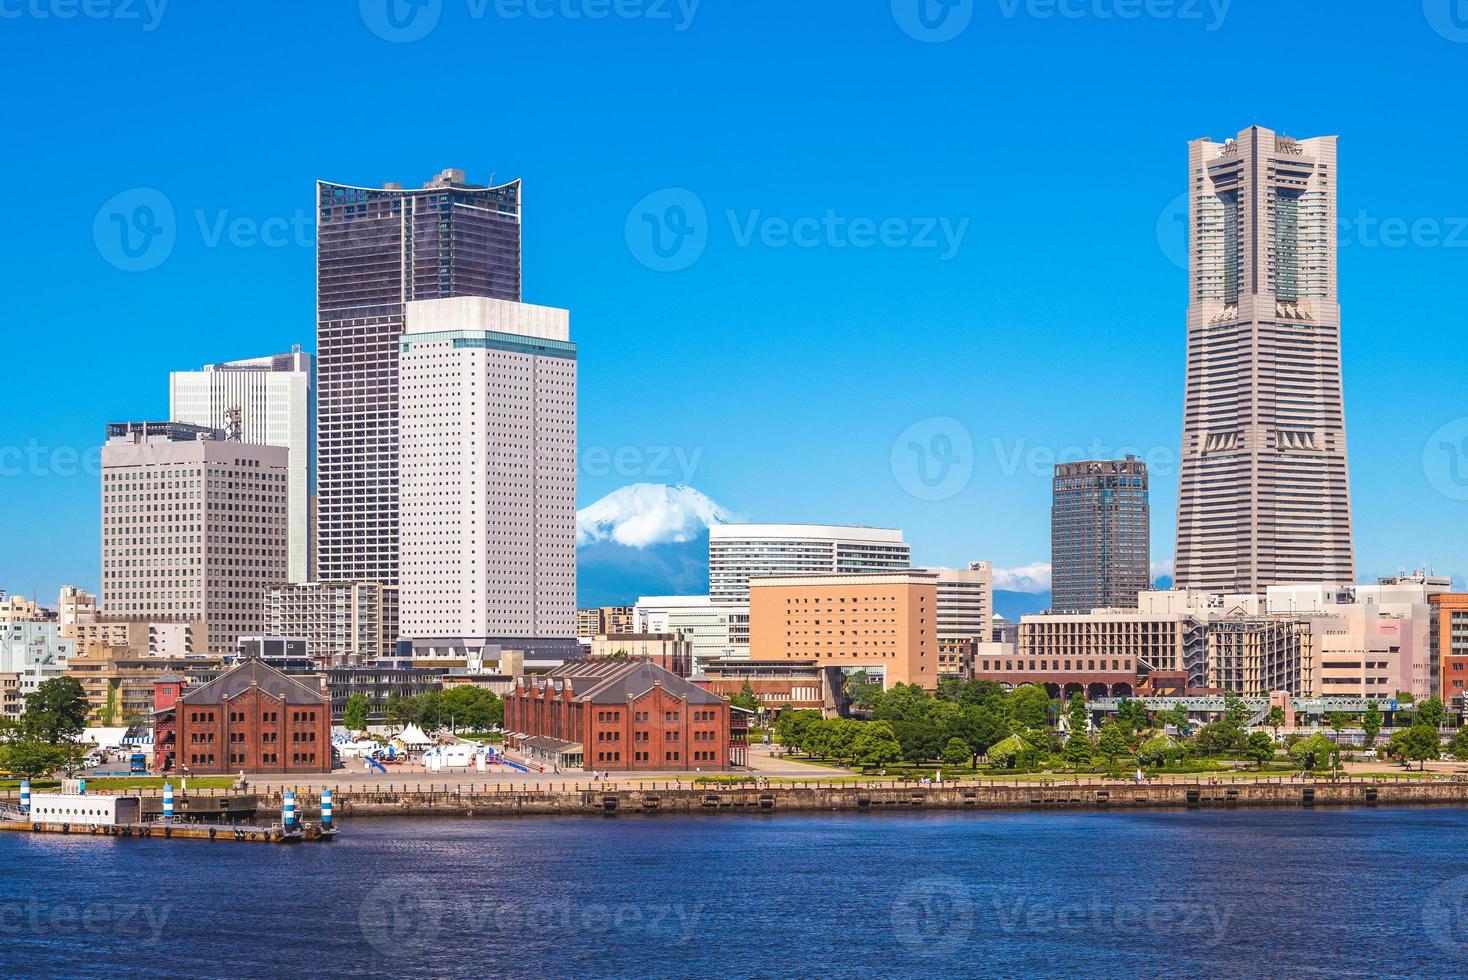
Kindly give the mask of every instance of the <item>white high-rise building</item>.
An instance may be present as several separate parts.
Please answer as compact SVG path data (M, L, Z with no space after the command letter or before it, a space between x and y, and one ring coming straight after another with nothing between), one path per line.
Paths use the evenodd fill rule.
M991 641L993 624L993 603L992 562L969 562L966 569L934 568L925 569L937 574L936 634L939 640L973 640L986 643Z
M171 420L230 432L233 424L232 410L238 409L239 441L248 444L278 446L289 449L288 476L289 515L287 581L304 583L313 577L315 563L312 520L315 506L315 357L296 348L289 353L207 365L198 371L177 371L170 374L170 416Z
M102 612L161 621L203 623L211 656L233 653L238 635L259 635L263 624L263 601L266 585L280 580L286 569L288 513L288 449L225 440L219 431L178 422L110 424L102 455Z
M399 565L401 634L408 638L447 637L503 640L576 637L576 498L577 364L567 311L484 297L459 297L407 303L399 356Z
M712 602L748 606L750 578L814 574L834 574L904 570L910 567L911 554L901 530L851 526L784 524L717 524L710 527L709 561L710 595Z

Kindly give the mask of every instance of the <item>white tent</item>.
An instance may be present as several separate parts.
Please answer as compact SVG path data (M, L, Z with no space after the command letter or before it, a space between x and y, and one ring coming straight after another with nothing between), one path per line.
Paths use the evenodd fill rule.
M395 740L410 750L417 751L432 746L432 740L415 724L409 724L395 736Z
M105 748L119 748L123 745L123 741L129 730L129 725L119 727L97 727L85 729L81 734L80 741L85 744L90 744Z

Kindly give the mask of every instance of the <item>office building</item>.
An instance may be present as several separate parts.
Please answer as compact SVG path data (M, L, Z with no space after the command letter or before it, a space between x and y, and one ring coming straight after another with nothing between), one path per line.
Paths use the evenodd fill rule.
M92 646L84 649L68 661L66 674L79 682L88 703L90 725L110 726L129 724L145 720L152 710L156 682L166 675L181 675L196 683L205 683L220 673L224 659L217 657L190 657L145 654L126 646Z
M110 424L102 455L102 607L105 614L141 617L149 620L202 623L210 656L225 656L233 652L237 636L263 632L262 600L267 583L280 581L286 573L288 525L288 449L226 440L215 430L175 422Z
M1185 405L1178 508L1175 577L1179 587L1217 592L1261 592L1270 585L1293 582L1350 582L1355 580L1341 367L1340 316L1337 295L1337 174L1335 136L1296 140L1254 125L1222 143L1202 138L1189 144L1189 290Z
M585 645L589 645L592 639L599 635L621 634L637 632L633 606L609 606L577 610L577 638Z
M207 631L202 622L153 619L149 617L99 614L90 621L75 627L77 648L84 653L94 650L123 649L139 656L176 657L203 656L208 649Z
M206 365L199 371L173 371L170 376L170 419L222 431L246 444L278 446L289 450L287 483L288 531L286 580L303 583L313 577L312 517L315 507L316 437L315 358L296 347L287 353Z
M97 614L97 601L95 596L76 586L66 585L61 588L58 601L57 618L61 628L61 636L68 638L76 638L78 625L93 621Z
M716 604L748 605L750 596L749 582L752 578L812 574L837 574L904 570L910 567L910 547L904 542L901 530L848 526L781 524L716 524L710 527L709 558L710 598Z
M676 633L688 638L693 645L693 669L695 673L701 672L706 664L715 659L747 659L749 655L749 607L747 603L716 603L708 596L647 596L639 598L633 609L633 631L641 633Z
M693 645L690 639L680 633L659 633L655 634L606 634L593 638L590 651L590 658L625 659L635 659L652 663L680 677L687 678L693 674Z
M1051 530L1052 544L1052 609L1057 612L1081 612L1101 608L1135 608L1138 594L1150 587L1149 485L1146 465L1133 455L1121 460L1095 460L1059 464L1054 469Z
M374 582L348 582L324 581L293 584L276 583L269 586L264 597L264 630L267 635L306 638L306 655L319 663L346 666L371 665L379 659L394 656L399 635L399 589Z
M401 341L399 399L401 632L408 637L574 638L576 634L576 348L569 338L568 312L477 296L407 303L406 332Z
M862 670L889 689L898 682L935 690L939 672L936 627L937 575L929 571L909 571L754 578L750 583L751 661L813 661L820 666L837 666L850 673Z
M1468 706L1468 594L1443 592L1431 596L1430 643L1437 669L1437 692L1446 706L1460 717Z
M0 624L28 622L53 622L58 618L56 613L41 606L36 602L21 595L7 595L0 591Z
M992 564L988 562L970 562L966 569L930 568L926 570L937 574L937 635L940 640L986 642L990 640L993 627L993 583Z
M33 692L45 681L64 675L68 663L76 654L76 641L61 636L59 623L52 621L0 621L0 676L14 676L16 680L10 696L22 698Z
M317 576L327 580L363 580L398 585L398 358L406 304L418 300L477 295L515 302L521 300L520 182L486 187L467 183L462 170L445 170L416 191L393 184L372 188L318 181L317 263L318 451Z

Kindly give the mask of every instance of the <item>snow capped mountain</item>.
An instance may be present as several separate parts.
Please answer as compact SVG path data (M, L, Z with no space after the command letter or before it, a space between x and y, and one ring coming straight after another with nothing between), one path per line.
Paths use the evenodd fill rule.
M702 536L710 525L729 522L734 518L727 510L699 491L689 486L640 483L621 488L580 510L577 516L577 546L608 542L639 549L665 544L685 543Z

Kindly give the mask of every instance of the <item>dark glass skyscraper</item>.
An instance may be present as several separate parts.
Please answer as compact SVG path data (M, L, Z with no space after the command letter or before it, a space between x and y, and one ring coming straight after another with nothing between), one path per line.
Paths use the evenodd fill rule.
M479 296L521 301L521 190L519 180L497 186L468 185L461 170L445 170L418 190L405 190L395 183L376 189L319 181L317 238L318 478L317 548L319 577L326 580L365 580L394 585L398 582L398 356L406 302L444 297Z
M1139 593L1150 587L1149 487L1146 465L1133 455L1121 460L1101 460L1059 464L1054 471L1052 517L1052 610L1058 612L1087 612L1096 608L1136 608Z

